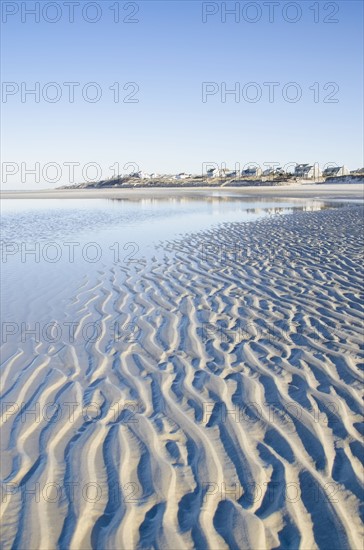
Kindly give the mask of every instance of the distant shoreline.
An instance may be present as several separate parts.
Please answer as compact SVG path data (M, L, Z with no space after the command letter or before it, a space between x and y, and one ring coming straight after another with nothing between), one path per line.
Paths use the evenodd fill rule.
M301 184L272 186L218 187L205 186L199 187L153 187L88 189L56 189L25 191L0 191L0 199L106 199L113 199L138 200L152 198L205 197L209 196L232 197L256 197L303 198L364 200L364 183L347 184L331 184L321 183L319 184Z

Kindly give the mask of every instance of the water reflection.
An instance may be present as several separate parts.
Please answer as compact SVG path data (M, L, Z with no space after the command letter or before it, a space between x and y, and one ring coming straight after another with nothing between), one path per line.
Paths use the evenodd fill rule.
M127 241L135 241L145 244L170 238L188 232L203 230L218 224L229 222L252 221L268 216L288 214L299 211L314 211L341 206L345 203L319 200L244 197L218 194L204 196L190 194L184 196L168 197L145 197L97 199L46 199L30 201L19 199L6 199L2 201L2 241L26 241L74 238L94 238L105 232L114 232L117 237L122 233Z

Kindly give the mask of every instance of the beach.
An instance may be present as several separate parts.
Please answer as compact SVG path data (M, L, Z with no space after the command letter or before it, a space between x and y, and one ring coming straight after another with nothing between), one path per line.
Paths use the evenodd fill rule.
M156 548L165 550L301 548L360 549L363 544L363 442L362 370L363 364L363 221L362 186L310 186L223 190L222 197L310 198L325 201L316 208L271 213L250 221L226 220L197 231L187 224L183 236L157 239L150 254L123 262L103 259L92 272L91 263L76 273L71 265L56 267L42 280L36 264L10 268L16 281L16 269L23 269L31 279L26 296L19 286L9 289L6 313L2 344L2 533L1 548L73 549ZM62 191L34 192L33 198L118 198L126 201L162 198L165 190ZM167 190L173 197L207 198L221 190ZM31 243L32 232L21 239ZM3 193L2 198L15 198L15 194ZM49 324L58 324L57 335ZM17 198L30 198L24 191ZM32 319L32 334L26 323Z
M0 550L364 550L364 301L363 2L351 0L298 2L109 0L39 1L1 1L2 54L0 228Z

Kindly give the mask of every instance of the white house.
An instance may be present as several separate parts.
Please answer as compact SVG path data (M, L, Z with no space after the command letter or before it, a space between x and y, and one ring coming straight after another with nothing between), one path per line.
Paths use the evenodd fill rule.
M268 176L280 175L284 175L285 173L282 167L274 168L272 167L265 170L264 170L262 175L267 177Z
M231 170L224 168L218 169L220 168L212 168L208 170L207 171L207 176L213 178L218 178L216 177L222 178L229 177L229 176L232 172Z
M333 177L344 176L349 175L350 172L346 166L342 166L340 167L332 167L326 168L323 172L323 176L326 177Z
M143 179L149 179L150 177L150 175L141 171L137 172L135 172L130 174L130 177L134 178Z
M260 177L262 174L262 170L260 167L256 167L252 166L254 167L249 167L241 172L241 175L247 177Z
M297 177L305 179L315 179L321 177L321 170L320 170L318 165L317 164L313 165L305 164L297 164L295 168L295 172L294 173L295 177Z

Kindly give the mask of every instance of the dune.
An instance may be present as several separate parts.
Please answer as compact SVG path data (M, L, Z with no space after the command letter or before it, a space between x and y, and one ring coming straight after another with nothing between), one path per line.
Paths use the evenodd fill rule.
M2 344L2 462L1 546L4 550L28 548L65 550L158 548L163 550L202 549L358 549L363 547L363 408L362 404L363 336L363 206L351 206L265 218L253 223L229 223L179 239L157 243L155 256L138 263L107 265L95 281L91 276L80 284L77 293L64 304L64 316L55 321L71 320L78 324L74 338L65 338L54 347L47 341L21 343L16 337ZM85 338L82 328L92 320L101 328L96 339Z

